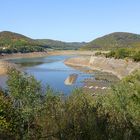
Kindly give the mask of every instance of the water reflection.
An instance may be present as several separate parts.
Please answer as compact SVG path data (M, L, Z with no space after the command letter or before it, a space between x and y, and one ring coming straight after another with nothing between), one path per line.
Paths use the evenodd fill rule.
M78 77L78 74L70 74L66 79L64 82L65 85L71 85L75 83Z
M43 64L43 62L24 62L20 63L21 62L15 64L19 64L23 67L33 67L34 66Z

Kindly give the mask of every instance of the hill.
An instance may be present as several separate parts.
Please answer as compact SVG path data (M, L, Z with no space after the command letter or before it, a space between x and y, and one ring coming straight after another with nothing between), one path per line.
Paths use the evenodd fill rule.
M23 52L21 53L28 52L41 51L45 50L44 49L37 41L32 39L20 34L12 32L6 31L2 31L4 32L0 32L0 52L3 53L10 53Z
M86 45L81 48L83 50L101 49L105 49L105 50L107 49L122 48L136 47L140 47L140 35L131 33L121 32L114 32L116 33L112 33L96 39L90 42Z
M45 47L46 47L57 50L76 50L85 45L87 43L83 42L64 42L56 40L46 39L38 39L37 41Z
M23 35L17 33L6 31L2 31L4 32L0 32L0 54L3 53L13 53L22 52L20 53L33 52L43 51L47 48L49 48L55 50L76 50L80 48L82 46L86 44L85 42L64 42L55 40L47 39L32 39Z

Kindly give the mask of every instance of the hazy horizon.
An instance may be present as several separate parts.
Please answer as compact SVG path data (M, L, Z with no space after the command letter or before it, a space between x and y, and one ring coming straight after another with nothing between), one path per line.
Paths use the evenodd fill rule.
M38 1L30 0L19 1L17 0L12 1L6 0L1 0L1 4L0 11L2 14L0 18L0 31L9 31L19 33L34 39L50 39L63 41L70 42L88 42L98 37L114 32L128 32L133 33L140 34L140 27L139 29L140 21L140 7L139 9L140 4L139 0L119 0L115 1L109 0L102 1L104 0L75 0L68 1L62 0L36 0Z

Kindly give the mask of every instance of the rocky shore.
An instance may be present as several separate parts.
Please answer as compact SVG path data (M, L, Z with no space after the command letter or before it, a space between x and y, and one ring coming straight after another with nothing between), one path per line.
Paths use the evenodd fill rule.
M130 74L133 71L137 69L140 69L140 63L137 63L130 60L126 60L110 58L100 57L93 56L89 57L79 57L71 58L64 61L66 62L63 62L67 65L74 66L86 66L94 70L98 70L100 71L107 72L111 73L115 75L120 79L121 79L126 76Z

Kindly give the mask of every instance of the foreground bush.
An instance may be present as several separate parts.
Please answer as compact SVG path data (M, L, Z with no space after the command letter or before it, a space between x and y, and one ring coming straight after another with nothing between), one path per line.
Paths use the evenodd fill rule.
M9 71L8 88L8 96L1 92L0 99L0 129L0 134L3 139L6 137L10 139L31 139L39 140L37 139L55 140L53 139L60 140L110 140L108 139L117 140L138 140L140 135L140 93L140 71L138 71L129 76L113 87L109 92L105 94L92 97L91 95L83 92L82 89L78 89L74 90L72 94L68 97L64 97L60 94L55 92L49 87L46 88L46 94L42 93L40 83L35 80L34 77L26 75L17 71L13 69Z
M109 116L108 118L110 134L111 134L111 138L116 139L127 139L125 140L132 139L139 139L140 133L140 89L140 71L136 71L136 72L122 80L120 83L113 87L112 88L111 92L106 94L105 98L103 100L103 108L102 108Z

